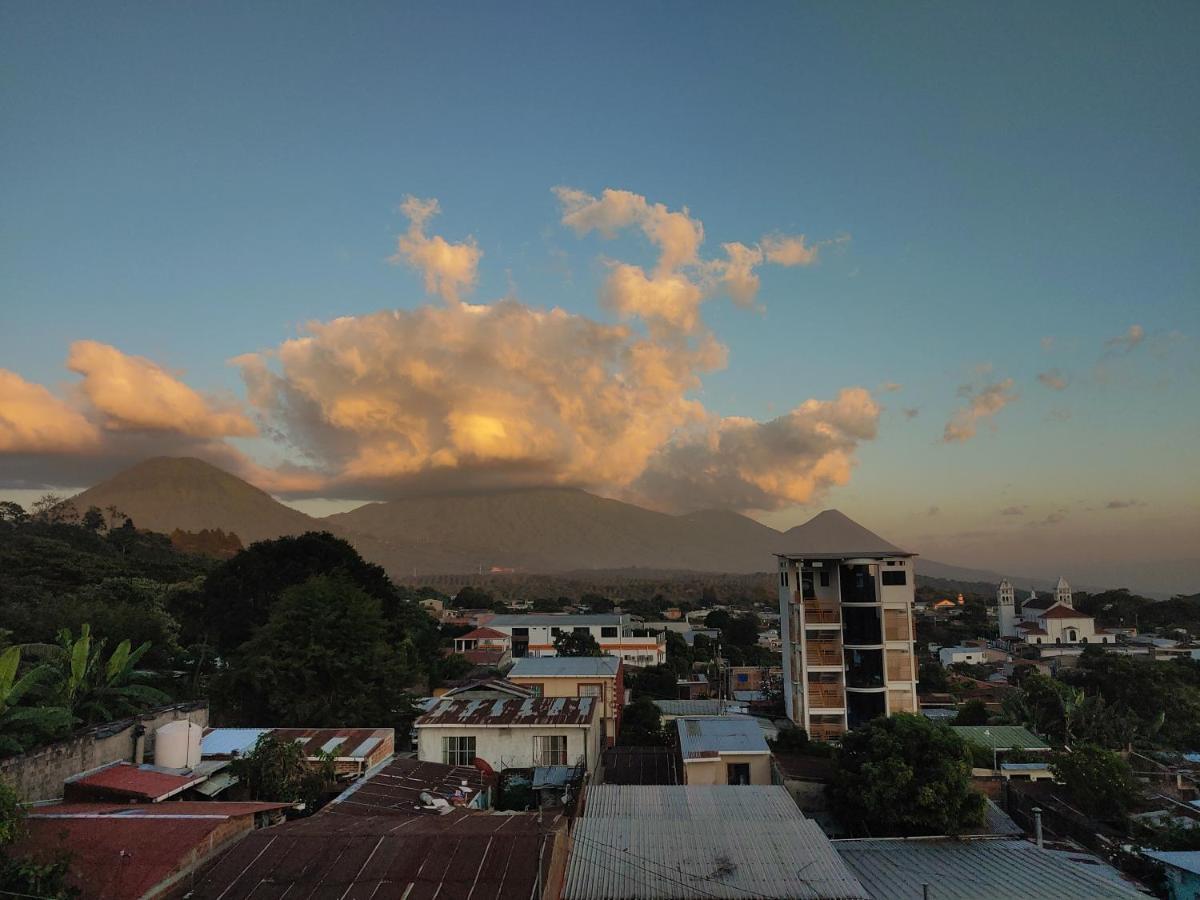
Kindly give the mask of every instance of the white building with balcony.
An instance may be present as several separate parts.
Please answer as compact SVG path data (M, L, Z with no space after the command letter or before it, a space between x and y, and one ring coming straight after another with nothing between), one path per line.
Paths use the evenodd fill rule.
M916 689L917 675L913 645L914 555L892 544L835 510L826 510L789 533L794 549L779 555L780 634L783 642L784 696L787 715L815 739L829 740L877 716L917 711Z
M556 656L554 640L564 633L579 632L591 634L605 654L620 657L628 666L652 666L666 662L665 634L651 633L630 623L627 616L619 614L574 615L564 614L531 614L527 615L497 615L489 619L485 625L490 629L505 633L510 637L513 658Z

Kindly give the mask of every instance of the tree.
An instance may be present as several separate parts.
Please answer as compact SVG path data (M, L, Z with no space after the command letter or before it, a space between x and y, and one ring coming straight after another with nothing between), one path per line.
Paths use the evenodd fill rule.
M661 713L656 704L646 695L637 698L623 709L621 719L618 743L623 746L648 746L661 745L665 742L661 720Z
M6 783L0 781L0 895L18 897L33 897L55 900L77 897L79 892L65 884L70 862L69 854L59 851L39 854L43 859L29 858L14 851L13 846L26 837L23 809L14 790Z
M921 715L898 714L888 718L878 718L844 736L827 793L834 813L850 833L897 836L956 834L984 823L985 798L971 787L971 755L967 744L945 725L933 723Z
M414 682L420 672L419 654L410 642L392 643L379 600L342 575L317 575L286 590L272 608L269 620L233 655L229 670L218 680L218 696L227 706L231 717L241 723L268 726L303 724L310 727L391 727L415 717L407 687Z
M953 723L954 726L983 725L988 724L989 718L985 705L981 700L973 699L964 704L958 711Z
M704 624L706 628L713 629L723 630L729 625L732 620L732 616L727 610L721 609L716 609L711 612L705 617Z
M304 803L307 811L313 811L321 798L336 782L336 772L333 758L326 754L313 761L307 760L301 742L279 740L269 732L259 737L252 751L245 756L234 760L231 769L241 783L246 784L251 799L257 801L291 803L299 801Z
M746 613L732 620L721 630L726 642L742 648L746 648L756 645L758 640L760 624L757 616L752 613Z
M589 631L571 631L559 634L554 641L554 645L557 655L568 657L598 657L603 655L601 648Z
M102 511L97 506L91 506L84 514L80 523L83 528L93 532L98 532L106 529L106 522Z
M949 683L945 669L937 662L925 662L920 665L919 674L919 685L922 691L944 693L949 691Z
M612 600L600 594L586 592L581 595L580 603L588 608L591 613L596 614L610 613L613 609L615 605Z
M72 717L67 709L49 706L19 706L20 701L35 687L53 675L53 669L47 665L39 665L18 678L22 650L16 646L7 648L0 656L0 756L22 752L39 739L67 730L72 723Z
M4 526L10 528L17 528L26 524L29 520L29 515L21 505L11 501L0 501L0 526Z
M673 669L666 665L646 666L639 671L628 676L628 682L635 697L643 696L653 699L676 699L678 695L677 684L677 677Z
M145 683L153 677L153 673L135 668L138 662L150 648L148 641L133 650L128 639L121 641L108 657L104 656L106 640L93 641L90 625L85 623L81 628L80 637L75 639L69 627L59 632L58 652L54 654L57 665L57 683L53 695L57 704L67 709L77 721L87 725L108 721L151 707L169 702L170 698L166 693Z
M665 645L667 664L679 678L685 678L689 676L692 670L694 656L685 639L675 631L667 630L665 636Z
M1136 794L1136 783L1130 766L1119 754L1093 745L1083 744L1075 747L1072 752L1055 755L1051 768L1056 778L1064 784L1073 803L1078 809L1091 817L1103 819L1119 819L1124 815Z

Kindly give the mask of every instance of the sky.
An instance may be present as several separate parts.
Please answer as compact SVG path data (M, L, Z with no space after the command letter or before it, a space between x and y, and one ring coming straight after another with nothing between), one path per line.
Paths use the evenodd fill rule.
M939 561L1040 574L1200 558L1200 47L1200 7L1193 3L812 5L687 3L563 4L62 4L5 4L0 19L0 495L26 502L48 488L70 492L151 455L199 455L319 514L387 497L545 485L573 485L666 511L732 508L784 529L831 506Z

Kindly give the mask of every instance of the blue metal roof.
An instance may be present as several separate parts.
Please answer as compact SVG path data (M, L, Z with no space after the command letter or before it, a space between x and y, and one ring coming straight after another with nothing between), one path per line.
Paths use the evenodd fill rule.
M589 657L572 657L554 656L552 657L527 657L517 659L513 667L508 673L508 678L521 677L615 677L620 664L620 659L613 656Z
M254 728L217 728L210 731L202 737L201 756L211 756L230 755L234 753L244 754L253 749L259 737L274 729Z
M727 753L768 753L769 749L760 727L753 719L736 717L697 717L676 719L676 725L679 735L681 752L685 761Z

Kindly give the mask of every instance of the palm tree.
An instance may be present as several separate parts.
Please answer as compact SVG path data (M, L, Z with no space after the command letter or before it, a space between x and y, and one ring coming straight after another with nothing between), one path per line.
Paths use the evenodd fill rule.
M133 651L129 639L122 641L105 661L104 656L105 640L94 642L88 624L83 624L77 640L69 628L62 629L58 635L59 681L56 698L79 721L85 724L111 720L147 707L169 702L168 694L143 682L153 677L153 673L134 668L150 647L150 642L145 642Z
M65 708L49 706L18 706L21 699L35 686L53 674L52 668L43 664L36 667L17 679L21 658L21 647L13 646L0 653L0 755L20 753L39 736L69 727L73 720L70 712Z

